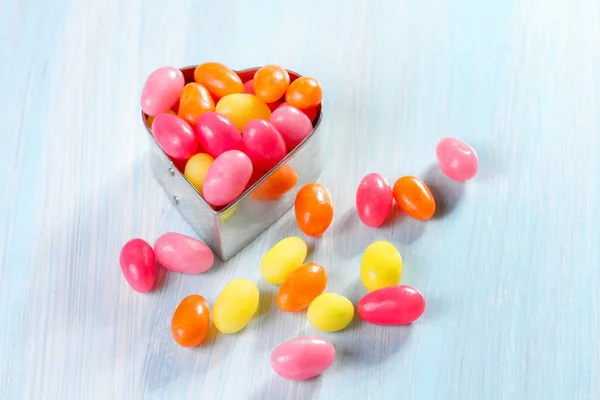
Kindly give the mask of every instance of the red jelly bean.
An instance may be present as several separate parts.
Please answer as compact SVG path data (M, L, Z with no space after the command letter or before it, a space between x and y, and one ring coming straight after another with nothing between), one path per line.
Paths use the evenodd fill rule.
M397 285L382 288L371 292L366 295L360 300L357 308L359 316L365 321L372 324L383 325L404 325L412 323L422 315L426 306L425 300L422 294L416 289L407 285Z
M242 150L243 146L243 142L241 134L234 124L227 117L215 112L206 112L200 116L195 127L195 130L201 145L205 152L214 158L216 158L223 153L230 150Z
M376 173L370 173L362 179L358 187L355 198L357 211L362 222L369 227L379 227L386 219L391 211L393 203L393 197L392 190L383 176Z
M128 241L123 247L120 254L120 264L123 275L131 287L136 291L142 293L149 292L153 287L155 283L157 275L157 268L155 254L151 246L144 240L138 238Z
M188 159L197 152L199 141L197 136L188 123L181 118L177 116L165 113L162 113L156 116L152 124L152 132L156 141L167 155L180 160Z
M252 120L246 125L243 135L244 151L252 161L255 169L262 171L267 171L271 169L285 157L286 151L285 143L281 135L274 125L267 121L263 120Z

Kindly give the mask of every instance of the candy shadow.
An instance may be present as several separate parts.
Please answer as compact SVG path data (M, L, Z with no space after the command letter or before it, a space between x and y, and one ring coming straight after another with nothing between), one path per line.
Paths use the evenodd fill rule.
M276 400L285 399L310 399L314 398L320 389L323 377L323 374L310 379L302 381L295 381L287 380L271 372L272 376L257 389L251 393L248 399L253 400L263 400L272 399ZM327 370L323 373L327 375Z
M344 212L342 216L338 221L334 221L334 233L333 237L334 243L334 250L340 256L344 258L353 258L363 253L366 248L375 240L386 240L384 237L389 235L389 230L383 227L375 228L368 227L361 222L355 208L353 207ZM379 239L374 238L381 237Z
M400 215L396 218L396 222L394 226L393 235L394 240L404 245L409 245L414 243L420 239L424 233L427 221L420 221L410 217L401 210L399 208L397 211Z
M260 282L258 286L259 286L259 306L257 312L253 318L253 321L255 321L255 327L263 325L269 319L269 315L273 310L276 306L277 291L271 287L265 282Z
M465 183L452 180L444 175L437 163L431 165L425 174L424 181L430 189L436 201L436 211L433 218L436 219L442 219L451 213L456 207L463 196L465 189Z

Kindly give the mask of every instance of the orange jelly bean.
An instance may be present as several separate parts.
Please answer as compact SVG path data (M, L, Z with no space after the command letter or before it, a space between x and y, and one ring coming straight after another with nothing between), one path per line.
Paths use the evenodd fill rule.
M289 192L298 182L298 177L296 171L288 164L284 164L263 181L260 185L255 188L251 195L253 199L264 201L273 200L278 198Z
M193 82L184 86L180 96L180 102L178 111L178 115L192 126L195 126L200 116L204 113L215 110L215 104L208 90L200 84Z
M221 98L227 95L237 93L244 93L244 86L239 76L232 70L223 64L215 62L208 62L197 66L194 72L194 81L204 86L211 94L217 98Z
M405 176L398 179L395 183L393 189L393 196L398 206L409 216L418 220L428 220L434 215L436 208L435 200L428 186L421 180L413 176Z
M302 110L316 106L322 101L322 89L319 83L315 79L308 77L301 77L290 84L285 96L286 103Z
M270 103L275 102L284 96L290 84L290 78L288 73L282 66L270 64L259 69L254 76L254 94L261 100L266 103Z
M315 263L308 263L291 272L279 289L276 300L279 308L285 312L296 312L308 308L312 301L325 290L327 281L327 276L323 267Z
M210 312L208 303L201 295L193 294L183 299L173 314L171 325L171 330L175 341L180 345L184 347L192 347L201 343L205 338L210 328Z
M307 235L312 237L316 237L322 235L327 230L331 223L333 218L333 207L331 197L327 188L323 185L319 183L309 183L300 189L296 197L294 206L296 219L298 225L301 231Z

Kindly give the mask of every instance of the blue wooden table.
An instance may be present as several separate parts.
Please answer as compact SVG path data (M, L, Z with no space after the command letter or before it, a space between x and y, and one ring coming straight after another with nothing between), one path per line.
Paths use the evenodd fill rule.
M116 1L58 0L43 2L2 0L0 4L0 168L3 172L0 202L0 399L420 399L600 399L600 6L596 0L510 0L491 2L473 0L305 1ZM139 98L145 76L161 65L181 66L215 60L237 69L274 62L320 80L326 93L322 135L328 156L320 181L329 187L336 206L334 222L310 256L329 270L329 290L341 293L356 303L365 292L359 280L360 257L366 246L379 238L396 244L405 261L402 282L420 289L428 301L423 317L409 327L374 327L356 321L345 331L323 335L309 326L304 314L284 315L274 304L275 287L262 281L258 266L264 252L283 237L300 233L290 212L233 259L198 277L167 273L157 291L144 295L133 292L121 275L118 259L122 244L136 236L152 242L167 230L193 234L152 176L145 157L146 139L139 115ZM263 294L258 318L237 335L212 334L203 347L185 350L174 343L169 330L172 312L183 297L196 292L213 302L224 284L240 276L256 281ZM396 220L377 230L361 225L354 210L354 193L360 179L369 172L380 172L391 182L403 175L418 175L431 185L441 211L436 219L421 223L396 214ZM275 345L303 334L320 335L335 344L338 356L330 369L317 379L298 383L282 380L271 371L268 358ZM452 183L436 169L435 144L444 136L456 136L475 146L480 158L480 174L466 185Z

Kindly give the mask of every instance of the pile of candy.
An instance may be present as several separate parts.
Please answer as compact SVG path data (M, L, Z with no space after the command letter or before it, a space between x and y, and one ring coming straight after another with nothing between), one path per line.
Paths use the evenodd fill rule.
M210 166L204 180L205 199L209 174L218 166L217 172L225 168L233 175L209 196L211 204L227 204L242 187L235 184L236 179L246 180L252 167L264 170L275 161L263 155L286 154L270 147L277 141L267 140L262 142L260 154L244 149L222 151L212 163L207 149L224 149L242 131L251 136L260 131L266 137L278 137L283 130L264 119L254 123L250 116L267 115L266 110L285 93L286 101L304 110L315 105L317 97L305 95L319 84L306 83L294 89L295 82L289 85L279 67L269 66L261 68L254 77L255 96L240 100L230 90L240 90L242 84L226 69L221 74L214 72L215 62L198 66L196 97L202 99L202 113L188 104L188 86L178 85L181 95L162 79L160 95L143 94L144 112L156 115L151 129L163 148L181 149L196 115L196 128L205 117L222 125L223 129L206 128L208 139L201 146L208 152L191 157L193 145L186 153L173 151L168 155L190 156L188 164L196 157L201 158L200 162ZM261 259L260 270L263 279L270 284L280 285L275 302L282 312L306 312L306 318L313 327L324 332L341 331L349 325L355 316L355 305L341 294L326 291L328 276L323 266L306 260L308 250L305 241L296 235L277 242ZM416 288L400 284L403 264L402 257L394 245L386 241L376 241L366 248L362 257L359 274L364 287L369 291L357 304L357 314L365 322L377 325L404 325L412 323L424 313L426 304L424 297ZM196 293L183 299L173 313L171 328L174 341L184 347L197 346L207 337L212 322L217 330L227 335L243 330L255 315L259 305L260 294L257 285L251 280L240 278L230 282L222 289L211 309L207 300ZM191 237L171 232L158 237L153 247L142 239L136 238L126 243L121 252L120 265L125 278L132 288L139 292L151 291L156 281L158 264L169 270L185 273L203 273L213 265L214 257L210 248L200 241ZM413 176L402 176L390 187L385 178L375 172L361 179L355 194L356 209L360 219L368 227L378 227L389 217L394 203L410 217L420 220L428 220L434 215L436 208L434 196L423 181ZM290 380L305 380L321 374L333 363L336 354L334 345L319 337L297 337L282 343L271 352L271 366L278 375ZM312 182L302 187L297 194L294 205L296 221L301 232L310 237L319 237L327 231L333 219L334 209L330 193L323 184ZM473 178L478 168L477 155L471 147L458 139L446 138L439 142L435 152L441 169L450 179L464 181ZM223 115L208 111L211 107L212 95L220 97L216 107ZM295 141L285 139L286 151L298 144L302 135L297 135ZM178 117L167 112L179 97ZM205 76L222 78L227 84L217 84ZM178 75L171 69L168 75L176 80ZM218 191L224 191L228 194L217 196ZM158 78L150 76L149 83Z
M243 82L238 74L221 63L209 62L197 66L194 71L194 81L186 84L183 73L174 67L162 67L151 73L144 85L141 100L142 111L147 115L147 123L156 141L208 204L215 208L223 207L234 201L248 188L277 165L287 154L295 149L312 131L322 98L322 89L315 79L308 77L291 78L287 70L277 65L266 65L256 71L253 79ZM277 173L293 186L296 182L295 172L290 175L289 168Z

